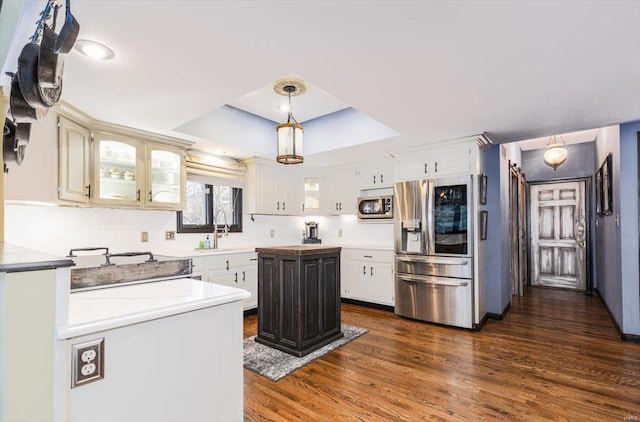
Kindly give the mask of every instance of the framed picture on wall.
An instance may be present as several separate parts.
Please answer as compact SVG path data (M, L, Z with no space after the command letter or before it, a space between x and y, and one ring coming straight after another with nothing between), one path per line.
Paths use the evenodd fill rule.
M486 205L487 201L487 175L483 173L483 174L480 175L480 204L485 205Z
M483 210L481 211L480 212L480 239L482 240L486 240L487 236L488 213L488 211L484 210Z
M612 154L609 153L596 174L596 212L600 215L606 216L613 214L613 191L612 187L613 181Z
M601 169L596 170L595 179L595 186L596 202L595 200L596 206L596 213L599 215L603 214L602 213L602 206L601 208L602 200L601 201L602 193L602 178Z

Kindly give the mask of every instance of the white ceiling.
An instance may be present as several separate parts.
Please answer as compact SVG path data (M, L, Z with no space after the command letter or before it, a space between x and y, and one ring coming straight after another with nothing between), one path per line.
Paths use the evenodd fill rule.
M115 50L116 59L99 63L72 51L65 63L63 99L99 119L148 130L168 132L226 104L249 110L253 93L270 87L274 81L292 74L401 134L392 140L351 147L348 154L324 153L323 160L353 159L355 153L378 154L391 149L485 133L496 143L510 142L640 120L640 1L541 2L429 1L128 1L74 0L72 9L81 26L80 37L100 41ZM237 155L251 155L251 151L237 151ZM298 97L293 100L297 119ZM252 108L254 114L268 116ZM206 145L208 139L195 139Z

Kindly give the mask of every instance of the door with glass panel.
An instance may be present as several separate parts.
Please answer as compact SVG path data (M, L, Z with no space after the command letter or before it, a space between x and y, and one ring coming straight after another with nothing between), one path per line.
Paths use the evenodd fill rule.
M185 185L186 173L183 165L183 151L179 149L167 146L147 144L146 149L147 153L146 157L147 169L147 185L145 193L145 202L147 207L170 208L181 208L184 203L183 185Z
M93 202L97 203L119 205L140 206L142 199L142 191L144 184L143 158L140 153L141 144L137 141L116 135L100 132L95 132L94 160L97 164L94 168L95 192L91 193Z

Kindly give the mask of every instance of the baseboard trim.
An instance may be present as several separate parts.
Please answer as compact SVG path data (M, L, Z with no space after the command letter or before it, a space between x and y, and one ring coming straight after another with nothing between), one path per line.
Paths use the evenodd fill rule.
M365 307L375 309L392 312L394 312L394 307L392 306L374 303L346 298L341 298L341 302Z
M243 316L245 317L250 315L257 314L257 307L255 308L248 309L243 311Z
M597 296L601 302L604 306L610 318L613 323L616 330L623 341L638 343L640 343L640 335L629 334L623 333L619 325L615 319L610 309L607 304L602 297L597 288L592 289L595 291Z
M497 320L503 320L510 309L511 307L511 302L509 302L502 312L501 314L492 313L488 313L486 314L487 318Z

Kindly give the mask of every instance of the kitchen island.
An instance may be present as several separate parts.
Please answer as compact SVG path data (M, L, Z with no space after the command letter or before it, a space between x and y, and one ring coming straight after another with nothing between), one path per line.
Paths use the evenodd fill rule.
M258 255L258 334L255 341L299 357L303 356L343 336L341 329L340 302L340 247L326 247L314 245L296 245L292 246L256 248Z

